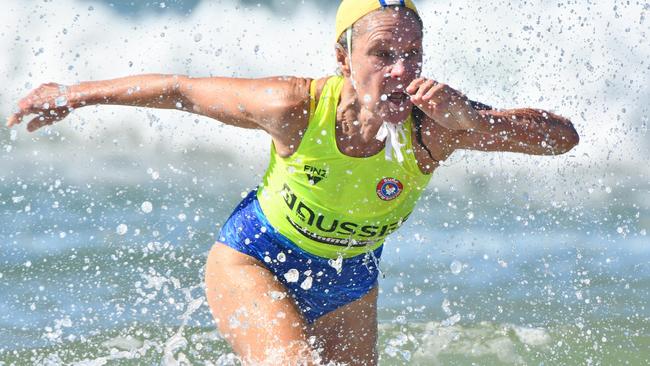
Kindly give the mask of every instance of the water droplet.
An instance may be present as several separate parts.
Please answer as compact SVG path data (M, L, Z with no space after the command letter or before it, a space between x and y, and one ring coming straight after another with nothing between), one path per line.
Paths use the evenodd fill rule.
M342 264L343 260L342 256L339 255L336 260L332 259L331 258L328 262L329 265L335 269L336 269L337 273L340 273L342 269Z
M309 290L312 286L313 278L310 276L309 276L305 278L305 280L301 283L300 287L304 290Z
M451 312L450 304L449 300L445 298L446 299L443 299L441 306L442 310L448 315L451 315L452 311Z
M286 297L286 293L285 292L275 291L270 291L270 295L273 300L280 300L285 298Z
M128 230L128 226L125 224L119 224L116 229L116 233L119 235L124 235L126 234Z
M460 273L461 272L463 268L463 264L459 261L455 260L450 264L450 269L452 273L456 275Z
M194 36L194 41L196 42L200 42L202 39L202 34L200 33L196 33Z
M460 314L456 314L446 319L441 322L441 326L446 327L451 326L457 323L461 320L461 316Z
M294 283L298 281L299 279L299 271L296 269L291 269L285 273L284 276L285 280L290 283Z
M151 213L153 209L152 203L148 201L144 201L141 205L141 210L145 213Z
M382 94L380 98L382 102L383 101L385 101L389 98L388 97L386 94Z
M55 105L58 107L63 107L67 105L68 101L66 96L63 95L58 97L55 100Z
M279 262L285 262L286 260L286 256L283 252L279 252L281 253L278 253L276 257Z

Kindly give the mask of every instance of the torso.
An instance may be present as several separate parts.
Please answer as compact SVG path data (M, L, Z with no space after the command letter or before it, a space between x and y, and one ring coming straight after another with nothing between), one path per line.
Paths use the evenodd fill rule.
M416 131L415 124L412 124L411 133L415 157L421 171L426 174L430 174L439 166L440 162L446 160L455 150L454 145L453 132L426 118L421 129L422 137L429 151L416 139ZM351 157L369 157L377 154L383 149L384 143L374 139L363 146L359 139L350 139L344 134L342 126L346 116L342 114L337 114L336 127L336 141L340 152ZM295 122L293 132L288 132L294 136L286 140L288 143L274 139L274 144L281 157L288 157L296 150L307 127L308 115ZM323 88L329 77L317 79L316 92L316 102L320 99Z
M373 138L361 150L346 142L356 142L337 130L343 121L338 120L342 83L341 79L331 78L321 98L319 87L317 108L307 126L297 134L302 138L287 139L297 146L292 153L284 156L275 145L272 151L270 163L257 196L263 212L274 228L304 250L319 256L334 258L338 255L353 256L378 247L387 235L398 228L408 218L418 198L425 188L431 176L428 172L436 168L432 159L418 161L413 143L416 135L400 137L404 161L385 158L383 145ZM409 118L403 123L408 129L413 123L413 118Z

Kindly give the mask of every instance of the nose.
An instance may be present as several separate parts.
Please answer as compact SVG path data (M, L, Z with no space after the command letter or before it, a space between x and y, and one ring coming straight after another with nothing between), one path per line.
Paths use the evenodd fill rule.
M401 58L397 58L391 69L390 76L393 78L400 78L404 76L406 72L406 68L404 59L400 57Z

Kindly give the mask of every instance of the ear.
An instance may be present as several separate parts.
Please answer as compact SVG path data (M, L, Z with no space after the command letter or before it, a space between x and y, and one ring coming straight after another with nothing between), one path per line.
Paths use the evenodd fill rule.
M342 73L346 77L350 77L350 69L349 64L348 53L338 42L335 46L335 50L336 58L338 66Z

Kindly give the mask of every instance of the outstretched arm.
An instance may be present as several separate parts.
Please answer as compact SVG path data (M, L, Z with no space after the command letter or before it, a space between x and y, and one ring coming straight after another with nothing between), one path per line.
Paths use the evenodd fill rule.
M68 86L50 83L42 85L30 93L18 103L18 111L7 119L7 126L11 127L21 122L22 118L30 114L39 114L28 123L28 130L32 131L63 119L74 109L89 105L104 104L134 106L182 110L210 117L231 125L246 128L256 128L266 130L279 145L290 145L292 140L307 124L309 107L309 87L310 79L279 77L261 79L213 78L193 78L185 76L151 74L132 76L110 80L83 82L79 84Z

